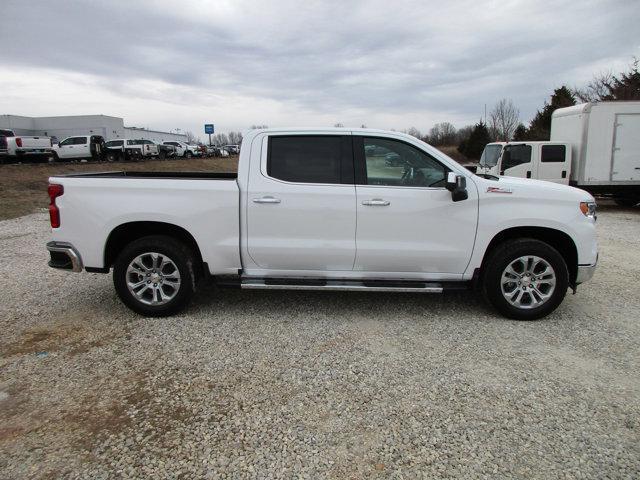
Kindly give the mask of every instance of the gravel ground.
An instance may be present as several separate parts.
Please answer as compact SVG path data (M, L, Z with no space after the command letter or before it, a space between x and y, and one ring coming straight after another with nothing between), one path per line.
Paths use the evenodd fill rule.
M504 320L469 295L271 292L204 289L186 314L168 319L138 318L117 301L109 275L60 273L46 267L47 217L42 213L0 222L0 397L0 478L352 478L638 478L640 474L640 294L640 211L609 208L600 213L601 264L594 278L544 321L526 323Z

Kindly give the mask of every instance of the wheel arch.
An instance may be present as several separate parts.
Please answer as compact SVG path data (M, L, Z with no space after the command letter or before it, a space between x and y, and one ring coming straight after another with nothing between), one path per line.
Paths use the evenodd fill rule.
M578 266L578 253L576 245L572 238L566 233L560 230L548 227L526 226L520 227L512 227L501 231L494 236L490 242L484 254L480 270L484 270L486 260L495 248L506 241L521 238L530 238L542 241L553 247L559 252L566 262L569 274L569 283L573 288L577 276Z
M182 242L190 248L196 257L197 269L198 277L208 270L204 266L203 258L198 244L193 236L185 229L181 227L170 223L155 221L136 221L122 224L114 228L110 233L105 244L104 253L104 266L108 269L113 265L120 251L128 244L140 238L151 235L163 235L171 237Z

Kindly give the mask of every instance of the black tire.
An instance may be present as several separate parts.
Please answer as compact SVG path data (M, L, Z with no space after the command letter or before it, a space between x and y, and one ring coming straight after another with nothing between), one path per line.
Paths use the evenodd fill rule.
M618 206L627 207L633 207L640 203L640 198L638 197L617 197L613 199Z
M141 238L132 242L125 247L115 261L113 272L113 279L116 292L124 304L134 311L142 315L150 317L159 317L173 315L184 309L188 304L195 290L194 253L183 243L171 237L159 235L154 235ZM153 305L145 303L130 291L127 285L127 270L130 264L136 257L151 252L157 253L171 260L176 267L180 277L180 283L173 297L167 303ZM173 290L169 289L170 295Z
M188 150L184 153L185 158L189 159L192 158L192 152Z
M107 162L114 162L118 160L119 156L117 152L111 151L107 151L104 157Z
M52 152L51 156L49 158L49 163L55 163L60 161L60 160L56 152Z
M158 159L160 160L164 160L166 157L166 151L164 150L160 150L158 153Z
M558 307L565 297L569 283L569 275L566 263L562 256L556 249L544 242L534 239L523 238L506 241L495 247L484 261L482 281L482 289L485 299L502 314L509 318L519 320L536 320L548 315ZM534 256L539 257L548 263L554 270L556 283L551 296L538 307L519 308L511 304L502 293L501 277L506 268L519 258L525 256ZM529 298L529 304L533 297L532 293L525 293Z

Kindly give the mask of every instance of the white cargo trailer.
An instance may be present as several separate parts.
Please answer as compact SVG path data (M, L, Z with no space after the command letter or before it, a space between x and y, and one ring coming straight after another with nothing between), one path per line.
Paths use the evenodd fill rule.
M550 142L521 142L495 143L487 145L480 162L478 173L543 179L573 185L595 194L612 196L619 204L634 205L640 202L640 101L607 102L589 103L558 109L552 115ZM567 146L564 158L559 157L562 143ZM547 160L543 155L545 147L548 151ZM560 170L551 172L554 167Z

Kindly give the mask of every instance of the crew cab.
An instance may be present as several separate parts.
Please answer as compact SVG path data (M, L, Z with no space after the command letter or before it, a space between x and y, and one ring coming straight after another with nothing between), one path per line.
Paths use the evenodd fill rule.
M435 293L447 290L478 288L498 311L510 318L535 319L547 315L561 303L569 287L573 289L593 276L598 256L595 232L596 208L593 196L577 188L541 181L506 177L476 176L440 151L409 135L381 130L336 128L330 129L254 129L245 136L236 173L119 172L75 174L51 177L49 188L52 238L48 245L51 267L76 271L113 272L115 290L124 303L138 313L151 316L171 315L183 309L202 279L211 278L219 285L249 289L343 290ZM400 158L388 163L391 152Z
M85 135L81 136L75 136L66 138L54 146L52 152L54 161L63 160L74 160L85 159L100 160L102 156L105 146L104 137L97 135Z
M105 143L107 161L125 160L149 157L155 157L159 155L159 146L151 140L141 139L112 139Z
M51 154L52 146L51 139L46 136L32 136L16 135L13 130L0 129L0 163L5 159L16 160L20 160L26 157L41 157L46 159Z

